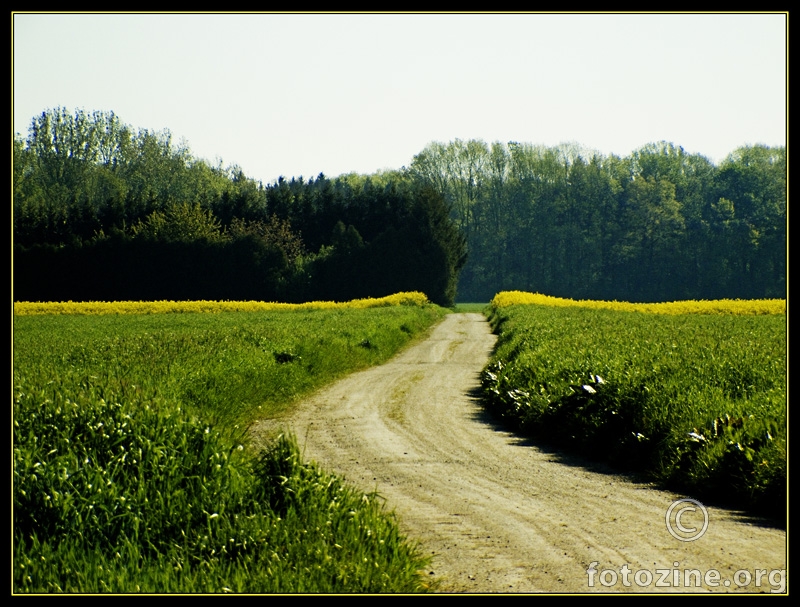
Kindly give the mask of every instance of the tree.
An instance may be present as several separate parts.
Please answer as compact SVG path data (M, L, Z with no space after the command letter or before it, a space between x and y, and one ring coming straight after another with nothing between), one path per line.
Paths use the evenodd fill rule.
M467 260L467 239L451 220L450 209L443 196L431 188L422 188L416 193L411 213L415 230L414 239L411 244L417 246L413 249L419 257L419 265L414 269L420 273L421 287L417 289L426 293L431 301L443 306L454 306L459 274Z
M84 215L92 213L89 201L90 181L93 165L97 157L98 137L90 116L80 109L73 115L63 107L46 111L32 120L26 143L27 147L26 162L30 164L26 177L28 183L15 192L15 206L22 218L35 216L40 224L39 237L55 244L65 243L71 239L75 220L86 221Z
M675 186L666 179L638 177L626 186L621 222L624 227L622 239L615 248L617 262L623 266L627 281L625 287L627 298L633 301L666 301L679 298L676 274L683 260L679 250L685 224L680 212L681 206L675 198Z
M141 221L132 228L134 236L145 239L169 242L189 242L199 240L205 240L211 242L221 242L227 239L222 230L220 222L214 217L211 211L202 209L199 204L184 203L169 208L165 211L154 211L145 220Z
M276 247L282 251L289 263L294 263L302 259L307 253L300 234L293 231L288 220L281 220L275 215L271 215L268 221L256 220L250 221L235 217L226 231L226 236L234 240L245 237L251 236L261 241L267 246Z
M721 165L716 180L716 200L729 200L733 218L726 218L728 229L732 229L737 236L735 240L735 252L739 262L736 266L739 285L737 296L742 297L767 296L774 297L785 297L787 242L786 236L787 196L786 147L742 146L728 156Z

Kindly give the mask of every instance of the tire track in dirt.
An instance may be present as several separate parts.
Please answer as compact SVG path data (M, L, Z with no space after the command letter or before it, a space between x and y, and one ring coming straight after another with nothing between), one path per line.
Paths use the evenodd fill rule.
M312 459L366 491L377 490L397 513L403 532L419 543L422 550L433 557L430 575L442 592L506 593L641 592L769 592L780 585L763 576L756 587L756 570L786 570L786 531L759 525L734 512L710 507L708 531L698 541L682 542L669 535L664 516L672 501L684 497L605 472L603 467L544 450L494 424L471 394L496 340L481 314L449 314L425 339L406 349L384 365L350 375L306 400L286 419L265 421L253 430L262 435L281 427L295 431L307 459ZM719 571L718 586L686 587L683 570ZM670 574L671 587L656 587L659 569L678 570L678 581ZM739 569L751 573L751 583L740 588L731 579ZM587 570L594 561L599 572L590 587ZM607 568L616 572L617 585L604 586L614 578ZM645 584L650 571L653 583Z

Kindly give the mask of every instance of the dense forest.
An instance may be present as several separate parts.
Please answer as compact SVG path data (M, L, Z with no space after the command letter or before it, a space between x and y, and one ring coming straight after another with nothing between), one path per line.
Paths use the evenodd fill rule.
M283 179L268 185L247 176L237 166L225 167L194 158L185 143L176 143L168 131L156 132L126 126L113 112L71 112L60 107L33 118L26 138L15 135L13 161L13 229L14 299L18 301L195 299L344 300L418 289L443 306L459 301L487 301L499 290L517 289L564 297L642 301L693 299L786 297L786 149L750 145L734 151L718 166L669 142L650 143L623 159L564 145L553 148L520 143L487 143L473 140L430 144L401 169L369 175Z
M690 299L744 298L784 298L786 293L787 223L786 147L747 146L734 151L717 167L703 156L688 154L680 147L668 142L649 143L625 158L588 153L570 145L551 148L511 142L507 144L457 140L448 144L433 143L414 158L409 171L414 182L430 185L445 195L457 224L469 243L469 260L461 275L459 295L462 300L487 301L498 291L517 289L562 297L650 302Z
M442 193L399 176L377 176L280 180L267 186L244 175L238 167L212 166L193 157L185 145L175 143L170 133L131 129L110 112L72 113L62 109L45 112L33 120L26 140L14 138L14 299L18 301L76 300L261 300L276 301L341 300L383 296L402 291L423 291L433 302L447 306L454 303L458 274L466 259L466 241L452 220Z

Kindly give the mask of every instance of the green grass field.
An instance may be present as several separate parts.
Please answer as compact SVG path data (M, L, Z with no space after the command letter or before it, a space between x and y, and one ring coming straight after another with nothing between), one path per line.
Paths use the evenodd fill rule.
M280 437L265 453L254 453L246 442L246 428L256 419L278 415L304 395L347 373L385 360L447 313L436 306L396 306L379 308L296 311L83 316L63 315L21 316L14 319L14 436L13 441L14 541L13 590L17 593L151 593L418 592L428 589L419 571L427 562L399 532L393 516L375 494L366 494L302 460L293 437Z
M638 472L696 497L719 501L783 518L786 512L787 446L787 347L785 314L752 315L660 314L542 305L515 305L492 309L492 321L500 335L497 349L483 376L483 392L489 408L525 433L555 445Z
M446 312L434 306L399 306L379 308L285 311L126 315L47 315L15 317L14 325L14 356L15 384L28 384L46 392L78 398L144 402L157 396L183 406L218 426L244 427L256 418L276 415L298 398L349 372L384 361Z
M454 309L455 312L460 313L484 313L487 311L489 304L487 303L457 303Z

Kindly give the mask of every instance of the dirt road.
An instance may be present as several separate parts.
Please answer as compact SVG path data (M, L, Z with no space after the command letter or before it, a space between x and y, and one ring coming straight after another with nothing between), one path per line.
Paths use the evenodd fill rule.
M602 467L537 448L491 422L471 393L496 339L480 314L450 314L423 340L384 365L350 376L304 402L288 419L267 421L261 430L280 426L294 430L306 456L367 491L377 489L396 512L404 532L434 558L429 577L437 581L441 592L510 593L667 592L768 592L786 589L785 577L778 570L786 570L786 531L758 525L733 512L709 507L707 532L695 541L681 541L669 533L665 518L671 504L682 497L605 472ZM685 529L703 529L702 510L686 510L679 521ZM699 574L701 587L694 587Z

